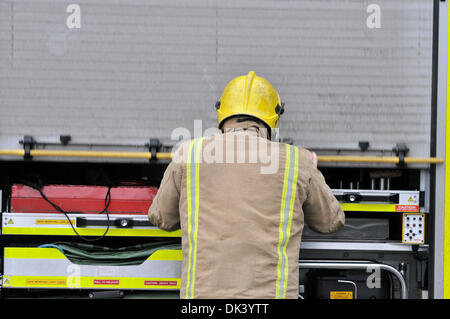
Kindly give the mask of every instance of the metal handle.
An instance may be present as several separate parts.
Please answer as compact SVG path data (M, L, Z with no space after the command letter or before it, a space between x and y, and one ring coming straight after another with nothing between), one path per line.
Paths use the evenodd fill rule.
M345 193L341 195L335 195L336 199L339 201L351 203L355 203L363 201L386 202L392 202L398 204L399 202L399 194L392 194L382 195L378 194L368 195L370 194L361 195L360 193L354 192L350 192L352 193Z
M338 280L339 283L348 283L353 285L354 289L354 299L357 299L357 286L355 282L347 280Z
M136 226L155 226L149 221L137 220L130 218L116 218L109 221L106 219L90 219L83 217L76 217L76 227L99 226L115 226L119 228L132 228Z

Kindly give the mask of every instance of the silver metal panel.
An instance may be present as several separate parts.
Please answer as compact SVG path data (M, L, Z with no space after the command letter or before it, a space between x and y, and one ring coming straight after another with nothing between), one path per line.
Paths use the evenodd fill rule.
M66 26L66 3L54 0L7 0L0 3L0 148L17 148L19 137L29 133L39 139L54 139L61 134L71 134L73 142L144 144L150 136L168 140L174 127L185 127L193 131L193 119L204 119L203 128L215 126L214 104L226 83L232 78L252 69L272 82L279 90L287 109L281 122L281 136L293 138L295 144L307 147L345 147L356 148L360 140L370 141L372 147L390 149L396 142L407 142L411 156L429 156L432 17L432 1L420 0L376 1L381 9L381 29L369 29L366 25L368 0L305 1L203 0L184 1L176 0L77 1L81 8L81 29L68 30Z

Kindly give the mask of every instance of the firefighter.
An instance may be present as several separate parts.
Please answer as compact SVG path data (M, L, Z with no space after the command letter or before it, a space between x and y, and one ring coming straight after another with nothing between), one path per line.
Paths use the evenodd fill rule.
M159 190L149 210L149 220L158 227L168 231L182 229L182 252L183 256L180 298L298 298L299 276L298 262L302 231L305 221L313 231L324 233L336 232L345 222L344 212L317 168L317 156L303 148L270 140L272 129L276 128L284 108L277 91L269 82L251 71L246 75L240 76L230 81L216 105L220 134L188 141L179 147L164 174Z

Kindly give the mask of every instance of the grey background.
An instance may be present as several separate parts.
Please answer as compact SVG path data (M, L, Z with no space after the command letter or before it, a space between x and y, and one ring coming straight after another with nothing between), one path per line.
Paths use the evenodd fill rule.
M70 134L74 142L144 144L151 136L169 141L172 130L179 126L192 130L194 119L203 119L203 129L216 126L215 104L228 80L252 70L269 81L278 89L287 109L280 122L280 136L294 139L294 144L312 148L326 148L357 147L358 141L368 140L374 148L390 148L399 142L406 142L411 149L410 156L429 156L431 92L432 0L379 0L375 2L381 7L381 29L370 29L366 26L367 6L375 1L342 0L310 0L306 1L270 0L189 0L134 1L130 0L63 1L49 0L0 0L0 148L19 148L18 139L29 133L39 140L57 141L60 134ZM71 2L81 6L81 28L69 30L66 25L66 8Z

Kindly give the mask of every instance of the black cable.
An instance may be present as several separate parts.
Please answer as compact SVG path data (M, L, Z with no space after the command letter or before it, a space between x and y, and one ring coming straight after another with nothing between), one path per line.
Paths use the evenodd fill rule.
M68 212L64 211L61 207L50 201L42 191L40 187L29 183L23 183L26 185L31 187L39 192L42 198L58 211L64 214L73 230L78 237L86 241L92 242L100 240L104 238L108 232L110 227L110 219L108 210L111 200L111 191L112 185L108 186L108 189L106 194L104 204L105 202L105 208L99 214L106 213L108 223L105 231L100 237L94 238L87 238L81 235L77 232L68 215ZM72 213L77 213L75 212L69 212ZM83 212L78 212L81 213Z

